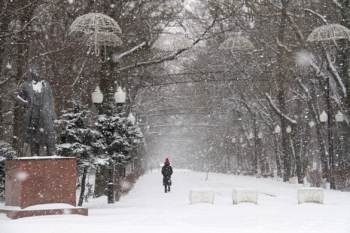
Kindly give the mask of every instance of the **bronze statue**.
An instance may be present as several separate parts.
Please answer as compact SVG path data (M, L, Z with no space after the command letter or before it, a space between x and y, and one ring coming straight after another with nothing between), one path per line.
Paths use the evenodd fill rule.
M39 156L40 145L45 145L49 156L55 155L55 141L54 120L56 116L54 104L54 100L50 86L47 82L41 79L39 68L34 68L30 70L32 81L30 82L24 81L16 90L12 92L12 98L20 105L26 107L23 136L23 141L31 146L31 156Z

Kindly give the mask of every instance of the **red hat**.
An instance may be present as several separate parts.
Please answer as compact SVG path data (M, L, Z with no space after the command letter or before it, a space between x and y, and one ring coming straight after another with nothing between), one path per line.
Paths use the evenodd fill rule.
M169 159L167 157L165 160L165 163L169 163Z

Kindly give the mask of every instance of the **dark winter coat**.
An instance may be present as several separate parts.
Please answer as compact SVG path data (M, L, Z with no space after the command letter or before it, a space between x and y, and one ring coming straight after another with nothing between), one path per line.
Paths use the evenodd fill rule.
M12 92L11 97L20 105L26 107L25 117L23 129L23 141L30 144L35 143L39 144L54 143L55 139L54 124L54 120L56 117L53 94L49 84L43 80L38 82L42 82L42 86L41 93L33 91L33 82L23 82L16 90Z
M173 170L169 163L166 162L162 168L163 181L163 185L168 185L169 187L172 183L171 182L171 175L173 174Z

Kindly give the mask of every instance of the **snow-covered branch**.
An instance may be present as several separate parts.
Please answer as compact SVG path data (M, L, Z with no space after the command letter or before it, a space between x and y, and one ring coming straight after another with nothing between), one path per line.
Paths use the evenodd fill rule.
M298 122L293 119L287 116L279 109L277 107L273 102L272 99L268 93L265 93L266 96L268 101L271 106L275 111L276 113L288 121L293 124L295 124Z
M303 84L299 78L298 77L298 82L302 88L303 88L309 99L310 99L310 93L308 88Z
M329 64L330 69L333 74L336 78L341 88L345 98L347 96L346 89L345 85L344 84L335 67L334 68L334 64L331 60L331 59L330 55L328 51L326 51L326 54L327 60Z
M294 18L290 15L288 15L289 19L292 23L292 27L296 32L297 36L298 34L300 38L302 41L305 41L305 39L304 35L300 29L300 27L295 23Z
M0 35L0 39L12 36L13 35L17 34L26 30L29 25L35 20L40 17L38 16L36 16L32 18L26 23L18 30L16 30L10 33L2 35L1 37Z
M336 0L332 0L335 5L340 8L342 8L342 5Z
M85 57L85 60L84 60L82 65L77 76L75 80L71 86L72 87L75 85L81 75L82 72L85 66L85 64L87 60L88 57ZM90 50L89 51L90 53Z
M328 24L328 22L325 16L323 16L316 12L308 8L305 8L304 10L316 15L322 19L323 22L324 20L324 23Z
M114 57L113 56L113 61L116 62L117 62L123 57L134 52L135 51L140 48L147 44L147 42L143 41L145 42L143 42L140 44L127 51L120 54Z
M117 71L122 71L137 67L149 65L162 63L162 62L175 59L177 56L183 52L188 50L188 48L184 49L179 50L175 53L171 55L158 59L142 62L135 62L134 64L117 69Z
M320 67L316 65L312 59L309 60L309 64L315 71L317 76L323 78L324 80L328 77L325 76L327 75L322 72ZM332 82L333 79L331 79L330 82L330 86L332 90L333 95L334 93L334 98L333 98L337 104L340 104L340 97L336 90L334 81ZM329 64L330 62L330 68L331 66L331 60L328 60ZM335 69L335 68L332 64L333 68L330 69ZM325 50L326 51L325 53L327 54L327 51Z
M157 59L152 60L148 61L140 62L135 62L134 64L117 69L117 71L122 71L138 67L150 65L157 64L161 63L165 61L173 60L179 55L193 47L195 45L202 40L209 30L213 27L216 22L216 19L214 19L212 23L202 34L197 40L193 42L192 46L191 46L187 48L177 50L176 52L168 56Z
M39 55L35 56L30 59L29 59L28 63L30 63L34 60L38 58L40 56L44 56L54 53L59 53L65 50L66 49L65 47L60 49L44 52L45 53L39 53ZM42 47L45 49L43 45Z
M8 78L3 79L5 80L0 81L0 85L3 85L5 83L10 79Z
M290 49L285 45L281 43L280 42L278 38L276 38L276 42L278 46L284 49L288 52L290 52L288 53L294 52Z

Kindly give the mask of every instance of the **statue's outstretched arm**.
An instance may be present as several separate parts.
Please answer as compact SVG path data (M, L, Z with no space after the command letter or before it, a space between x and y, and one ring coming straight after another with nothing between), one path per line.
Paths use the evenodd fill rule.
M24 107L30 107L30 103L26 100L23 99L20 95L25 93L25 89L24 84L23 82L15 91L13 91L11 95L12 99L13 99L20 105Z

